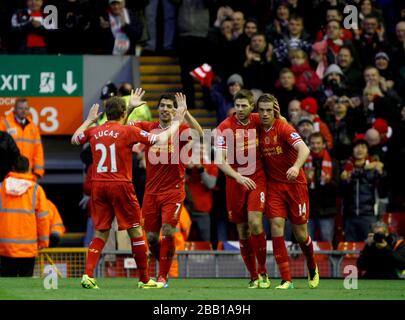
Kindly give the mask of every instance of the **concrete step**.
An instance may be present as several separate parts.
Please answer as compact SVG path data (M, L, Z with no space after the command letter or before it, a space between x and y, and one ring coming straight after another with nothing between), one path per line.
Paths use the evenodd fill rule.
M178 65L142 65L141 63L140 68L140 72L141 76L144 75L179 75L181 71L180 66Z
M140 58L140 62L142 65L159 64L159 65L166 64L166 65L173 64L177 64L179 63L178 58L165 56L141 56Z
M151 83L169 83L171 84L176 83L181 83L181 76L179 75L141 75L140 80L142 85L148 84Z
M172 92L172 93L177 91L176 89L172 90L167 90L161 91L163 90L155 91L149 91L144 88L147 91L144 98L145 98L146 101L149 101L158 100L163 93L168 92ZM202 92L196 92L195 95L196 102L198 99L202 99ZM157 105L155 104L151 104L151 106Z

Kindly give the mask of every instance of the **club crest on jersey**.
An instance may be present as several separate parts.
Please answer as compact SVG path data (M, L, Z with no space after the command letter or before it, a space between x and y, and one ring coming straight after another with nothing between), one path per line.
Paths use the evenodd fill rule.
M290 134L291 139L295 140L300 138L300 135L298 133L294 132Z
M264 142L266 143L264 144L269 144L270 142L270 138L269 137L265 137Z
M141 130L140 133L143 137L148 137L149 136L149 132L147 132L143 130Z
M224 146L225 144L225 138L222 136L218 136L217 139L217 145L220 146Z

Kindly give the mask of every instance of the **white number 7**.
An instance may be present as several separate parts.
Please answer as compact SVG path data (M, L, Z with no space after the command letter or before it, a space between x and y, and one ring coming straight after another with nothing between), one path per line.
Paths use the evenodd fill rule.
M176 207L177 207L175 212L174 214L174 218L177 219L178 214L182 205L181 203L176 203Z

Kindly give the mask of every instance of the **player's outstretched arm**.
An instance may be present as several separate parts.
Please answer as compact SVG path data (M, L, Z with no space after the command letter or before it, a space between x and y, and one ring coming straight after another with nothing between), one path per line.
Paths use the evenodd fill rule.
M187 106L185 102L185 97L182 93L177 93L175 94L178 106L178 107L174 116L171 123L170 128L169 130L166 130L156 136L157 140L156 141L157 144L167 144L168 141L173 134L178 131L180 126L184 119L185 115L187 111Z
M239 172L235 171L228 163L226 157L226 150L222 149L217 149L216 152L219 152L219 159L221 160L219 164L217 164L218 168L222 171L228 176L234 179L239 183L243 185L249 190L253 190L257 187L256 186L255 182L251 179L247 177L242 176Z
M294 145L294 147L297 151L298 153L297 158L293 166L289 168L286 174L287 178L287 179L291 181L296 179L298 177L299 171L301 168L305 163L310 153L310 149L306 146L305 142L302 141Z
M101 113L98 112L99 108L99 104L93 104L86 119L73 135L71 139L71 143L74 145L78 145L77 138L80 135L97 120Z
M185 119L186 121L192 129L196 130L199 136L202 137L204 133L202 128L196 119L193 117L189 111L187 111L185 115ZM184 98L185 100L185 95Z

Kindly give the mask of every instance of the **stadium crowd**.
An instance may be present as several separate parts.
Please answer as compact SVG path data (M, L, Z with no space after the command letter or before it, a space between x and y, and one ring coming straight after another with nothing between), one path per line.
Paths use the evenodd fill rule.
M263 92L273 93L279 102L282 114L296 129L312 151L304 167L310 193L311 213L309 227L312 238L323 241L365 241L372 225L387 211L405 211L405 170L402 162L405 157L405 2L398 0L272 0L228 0L103 0L28 0L2 2L0 8L0 54L104 54L171 55L178 56L181 65L183 89L190 109L194 108L194 80L190 72L205 63L213 67L206 77L197 78L201 84L206 108L217 112L218 123L222 122L233 110L233 96L243 88L251 90L257 95ZM187 170L187 182L190 202L189 211L194 212L193 221L199 221L201 235L194 235L196 240L231 240L236 234L227 222L224 200L224 176L214 168L207 168L191 164ZM43 23L45 16L41 8L50 3L58 8L58 30L46 28ZM354 5L358 10L358 28L345 28L345 5ZM118 92L111 85L106 91L109 98ZM201 191L211 205L201 206ZM206 216L211 211L211 238ZM134 186L139 189L142 179L138 179ZM200 186L199 174L204 182Z

